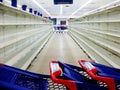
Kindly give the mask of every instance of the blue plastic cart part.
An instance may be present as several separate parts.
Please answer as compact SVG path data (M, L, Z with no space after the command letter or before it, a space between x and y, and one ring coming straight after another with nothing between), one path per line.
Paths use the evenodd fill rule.
M0 2L3 2L3 0L0 0Z
M0 65L0 90L55 90L53 89L62 90L60 89L65 90L67 90L67 88L61 84L57 84L52 82L51 77L48 75L38 74L23 70L19 69L9 66L1 64Z
M87 75L85 71L84 73L84 71L81 67L73 66L75 65L65 64L59 61L51 61L50 64L50 72L52 80L56 83L59 83L64 85L70 90L108 90L108 88L103 86L100 86L98 82L100 81L93 80L89 75L88 77L88 73Z
M90 76L91 77L95 80L99 80L99 81L103 82L108 86L109 90L120 90L120 69L115 68L100 64L90 61L86 60L79 60L79 63L81 66Z

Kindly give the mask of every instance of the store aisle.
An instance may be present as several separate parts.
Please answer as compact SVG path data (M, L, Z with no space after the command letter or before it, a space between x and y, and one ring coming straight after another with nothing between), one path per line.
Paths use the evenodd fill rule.
M90 59L88 57L83 51L74 41L67 33L54 33L53 35L46 45L37 57L33 62L29 68L27 69L30 71L39 73L48 74L49 74L49 61L52 60L59 60L64 62L67 63L75 65L79 65L77 61L79 60L77 59L88 59L86 60Z

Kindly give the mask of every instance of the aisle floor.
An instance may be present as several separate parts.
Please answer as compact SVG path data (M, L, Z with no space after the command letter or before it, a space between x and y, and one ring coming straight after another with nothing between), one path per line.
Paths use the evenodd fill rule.
M49 74L49 62L52 60L59 60L64 62L67 63L75 65L79 65L78 62L79 59L85 59L89 60L88 56L83 52L83 51L74 41L67 33L54 33L52 37L50 39L46 45L37 57L33 62L29 68L28 67L28 71L29 71L45 74Z

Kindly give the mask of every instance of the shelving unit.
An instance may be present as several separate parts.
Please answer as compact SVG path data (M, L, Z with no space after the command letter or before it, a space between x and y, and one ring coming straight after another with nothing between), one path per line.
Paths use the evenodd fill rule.
M0 3L0 62L3 63L20 68L25 69L28 67L28 66L40 51L44 46L45 45L52 34L52 25L51 21L41 17L24 11L17 8L12 7L10 6L6 6L4 3Z
M93 12L81 17L78 19L73 20L70 24L69 29L70 27L70 31L69 33L71 36L78 44L91 58L93 60L96 62L97 62L111 66L115 67L120 68L120 33L120 2L119 2L111 4L108 8L108 6L100 9L102 10L100 10Z

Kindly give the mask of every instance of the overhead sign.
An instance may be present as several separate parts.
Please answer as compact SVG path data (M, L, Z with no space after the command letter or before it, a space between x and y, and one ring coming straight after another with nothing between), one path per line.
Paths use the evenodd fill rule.
M73 0L54 0L54 4L73 4Z

